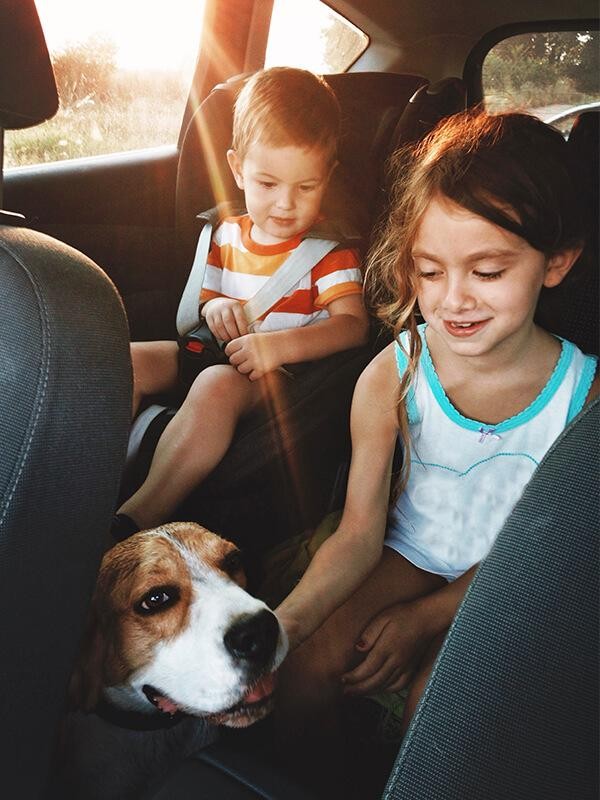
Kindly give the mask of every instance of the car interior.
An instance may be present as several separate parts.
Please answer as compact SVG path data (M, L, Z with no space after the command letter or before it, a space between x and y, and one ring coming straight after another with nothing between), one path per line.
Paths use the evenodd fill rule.
M2 705L5 734L0 756L6 797L61 797L54 775L68 684L112 516L120 501L144 480L159 436L177 409L177 397L157 398L164 410L149 426L136 457L126 463L131 407L130 340L176 339L175 318L201 226L198 214L222 202L242 203L226 162L235 96L248 76L264 66L274 4L271 0L206 0L194 69L176 142L171 145L4 168L0 184L0 367L2 448L0 458L0 563L3 606ZM349 712L349 764L358 798L487 800L598 798L598 468L600 404L595 400L569 425L543 460L478 571L453 622L405 739L378 737L368 701ZM342 69L324 74L342 106L342 133L338 163L323 204L325 213L365 254L387 205L387 160L398 147L421 138L446 116L490 102L482 78L487 53L512 36L556 31L583 31L598 36L598 7L590 1L527 0L492 5L469 0L391 3L381 0L333 0L325 5L364 34L364 49ZM258 592L270 549L314 529L328 512L341 508L350 450L349 413L355 380L387 339L374 320L369 345L329 357L292 384L285 402L271 412L253 411L238 425L232 446L218 467L178 510L175 519L199 521L243 548L252 588ZM218 741L164 776L144 798L315 800L348 796L341 775L316 773L308 764L278 763L272 752L268 720L246 730L225 731ZM543 291L536 318L540 325L592 354L599 354L598 161L600 111L586 103L566 135L581 191L593 222L591 237L574 270L559 288ZM0 147L8 133L40 128L55 115L60 101L43 25L34 0L0 0Z

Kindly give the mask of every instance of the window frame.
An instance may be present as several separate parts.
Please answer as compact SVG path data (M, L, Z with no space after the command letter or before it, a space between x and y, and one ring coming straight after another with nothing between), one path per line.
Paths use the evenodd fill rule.
M349 72L356 63L365 53L371 45L372 41L371 36L354 22L325 0L317 0L322 6L326 6L332 14L342 19L358 31L366 38L366 45L347 66L344 70L336 74L342 74L345 72ZM264 65L270 29L272 12L276 0L269 0L271 12L270 13L269 22L263 55L263 65ZM325 74L333 74L331 73L322 73Z
M482 80L483 64L491 49L504 40L514 36L530 33L549 33L587 30L600 31L600 21L597 17L577 20L568 19L563 20L557 19L517 23L500 26L490 31L484 35L470 52L466 59L463 74L463 78L467 87L467 103L469 107L481 104L485 109L485 99Z

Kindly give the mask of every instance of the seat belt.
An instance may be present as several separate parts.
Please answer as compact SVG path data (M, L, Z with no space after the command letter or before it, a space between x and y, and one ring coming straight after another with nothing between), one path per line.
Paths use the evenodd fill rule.
M337 241L309 237L303 240L255 295L243 304L243 309L249 329L252 330L257 320L271 308L330 252L338 245ZM200 324L199 299L204 280L209 251L212 238L213 224L208 220L202 229L198 241L192 266L178 309L176 320L178 335L184 336Z
M200 293L203 285L207 261L212 238L213 225L210 221L206 221L200 233L198 240L192 265L187 282L181 297L176 318L176 325L179 336L184 336L200 324L199 303Z
M305 238L291 253L284 262L255 295L248 300L243 306L244 313L249 327L252 330L257 320L278 302L283 297L329 253L337 246L338 242L331 240L311 238Z
M252 329L257 320L272 307L317 264L338 245L337 241L313 238L305 238L254 296L242 306L249 328ZM207 213L198 216L206 221L200 233L191 270L179 304L176 320L177 329L180 336L184 336L200 325L199 299L204 279L213 230L211 214ZM142 441L150 425L154 419L167 410L164 405L152 404L136 417L131 428L125 466L128 471L134 463Z

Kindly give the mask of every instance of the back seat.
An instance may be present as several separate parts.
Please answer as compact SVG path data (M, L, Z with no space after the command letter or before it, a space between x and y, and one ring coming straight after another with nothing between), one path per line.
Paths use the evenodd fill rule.
M255 411L239 424L232 446L221 463L175 514L178 519L196 519L235 541L250 555L315 525L326 511L337 469L349 448L348 418L352 392L356 379L372 355L369 348L359 348L325 358L307 374L295 380L281 406L272 413ZM381 206L384 165L390 151L391 138L402 113L413 93L427 82L419 76L384 73L351 73L325 76L338 96L342 111L342 134L338 156L339 162L323 202L323 213L366 241L374 220L374 209ZM174 290L179 297L187 278L198 234L197 213L222 201L243 206L243 199L233 180L226 161L226 152L231 144L233 102L244 81L243 75L216 87L197 110L183 138L178 169L176 204L178 243ZM175 409L154 422L145 439L137 461L122 494L130 494L146 475L156 444L170 417L175 413Z
M587 536L599 511L592 472L585 469L598 437L598 400L558 440L505 525L494 548L469 591L441 653L436 669L383 794L390 798L462 798L476 795L483 784L502 787L494 796L565 797L571 787L571 797L597 797L597 774L589 767L597 761L597 725L586 692L574 691L569 703L549 704L547 688L548 659L559 624L574 643L586 689L597 691L597 586L593 574L597 558L594 536ZM259 725L243 731L225 731L221 740L171 773L152 800L185 798L206 783L231 798L288 798L314 800L317 795L304 783L311 765L299 764L302 781L281 774L280 767L269 759L268 741ZM547 305L552 294L544 295L540 310L548 329L568 336L589 352L598 352L598 237L597 130L599 115L595 121L576 122L568 144L578 153L582 191L589 192L594 233L576 269L580 274L575 286L564 292L555 307ZM564 562L573 556L572 542L577 542L573 581L590 595L581 606L591 613L580 615L563 602L558 622L547 613L549 598L555 600L558 573L564 576ZM393 138L399 144L413 132L423 136L425 111L412 107L398 126L407 126ZM507 660L514 650L517 656L509 666L509 689L496 704L490 688L507 675ZM549 671L559 694L565 690L563 677L571 651L563 648L564 662ZM518 760L523 746L540 741L538 762ZM540 505L549 506L543 520L544 534L527 543L522 530L540 531ZM509 613L499 617L496 608L499 597L509 597ZM445 727L450 748L435 746L441 726ZM489 758L498 748L498 740L511 758ZM420 88L421 101L434 102L435 93ZM522 708L533 703L537 712L523 720ZM490 635L511 644L509 648L489 644ZM532 640L530 619L535 619L540 636ZM366 748L360 762L366 774L370 770ZM580 590L567 592L569 601L580 600ZM502 593L508 578L513 584L510 594ZM522 618L522 637L515 622L520 613ZM543 655L543 680L536 676ZM567 749L570 758L560 759L561 746ZM516 569L526 559L529 569ZM515 747L515 733L524 730ZM494 737L479 734L494 729ZM489 721L504 720L500 728ZM553 536L558 544L546 546ZM472 735L475 716L479 725ZM512 757L512 770L505 767ZM379 790L364 795L379 796ZM517 608L513 597L521 597ZM474 702L465 704L467 694ZM462 770L455 769L462 758Z

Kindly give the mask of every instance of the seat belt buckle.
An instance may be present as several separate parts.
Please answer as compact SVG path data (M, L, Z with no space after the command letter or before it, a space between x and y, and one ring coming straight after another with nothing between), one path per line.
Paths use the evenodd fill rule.
M179 380L185 387L189 388L199 373L208 367L218 364L228 364L229 361L220 344L210 330L206 321L202 320L200 325L178 339L179 349L178 361L179 365Z

